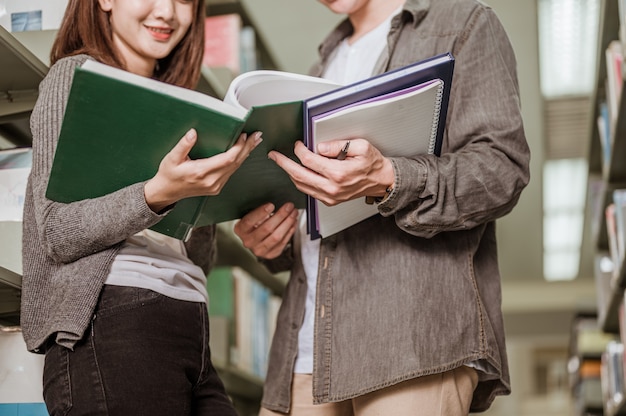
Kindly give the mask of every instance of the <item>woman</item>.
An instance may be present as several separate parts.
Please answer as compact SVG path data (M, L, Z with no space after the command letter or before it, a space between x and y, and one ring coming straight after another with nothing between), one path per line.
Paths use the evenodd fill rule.
M178 200L192 196L218 194L231 175L261 140L260 133L240 137L236 145L224 153L207 159L191 160L187 155L197 139L195 130L190 130L162 160L155 176L102 197L65 204L52 202L44 196L74 69L89 58L145 76L192 89L200 74L204 34L204 1L195 0L70 0L60 29L52 48L50 71L41 84L39 98L32 114L33 164L24 208L22 327L28 350L46 354L44 373L44 398L50 415L140 415L236 415L209 358L206 277L214 256L215 227L196 228L186 244L147 229L161 220Z

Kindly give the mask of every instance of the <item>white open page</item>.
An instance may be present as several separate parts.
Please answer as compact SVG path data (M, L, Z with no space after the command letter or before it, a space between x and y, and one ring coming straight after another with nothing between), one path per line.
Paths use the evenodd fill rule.
M244 73L236 77L231 83L223 100L227 103L249 109L254 106L274 104L297 101L316 96L340 87L340 85L322 78L280 71L264 70L257 70Z

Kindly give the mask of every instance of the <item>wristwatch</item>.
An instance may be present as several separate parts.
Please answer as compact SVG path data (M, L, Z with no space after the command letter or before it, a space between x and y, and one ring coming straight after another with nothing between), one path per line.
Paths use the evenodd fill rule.
M383 200L387 199L393 190L393 185L386 187L385 194L381 197L367 196L365 197L365 201L366 203L371 205L375 203L378 204L382 202Z

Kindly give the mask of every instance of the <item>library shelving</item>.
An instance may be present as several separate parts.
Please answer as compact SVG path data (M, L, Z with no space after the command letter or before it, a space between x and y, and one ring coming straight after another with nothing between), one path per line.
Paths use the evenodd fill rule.
M47 66L30 50L12 34L0 26L0 56L2 63L2 73L0 77L0 134L11 138L16 145L30 145L30 135L28 130L24 128L24 122L28 117L37 98L38 85L47 72Z
M604 53L612 41L619 39L619 24L618 0L602 0L601 5L599 38L595 88L593 94L590 127L590 137L588 158L589 172L588 198L585 216L586 227L595 249L594 255L609 252L609 245L605 209L612 201L613 190L626 188L626 164L623 159L626 154L626 100L620 100L617 107L617 114L608 137L602 138L598 128L598 121L602 114L601 106L607 99L611 86L607 86L607 60ZM613 277L606 303L598 305L601 328L610 333L618 333L618 307L626 287L626 267L622 264L614 264ZM606 140L610 145L610 156L604 157L602 140Z
M576 410L576 415L603 415L604 404L602 390L602 378L601 374L602 364L602 358L608 343L614 341L615 337L611 334L605 333L599 326L596 314L592 312L579 312L571 322L568 369L569 383Z
M0 60L2 67L0 74L0 149L32 146L32 141L28 120L37 98L38 86L47 73L49 64L48 55L56 30L12 33L0 26ZM19 308L21 284L21 221L0 221L0 327L19 326ZM288 277L283 274L273 275L243 246L233 232L231 222L218 225L218 252L217 265L221 267L238 267L258 281L273 296L281 297ZM225 362L217 362L216 367L240 414L257 414L262 393L263 378ZM197 88L201 92L222 98L233 75L222 68L205 68ZM254 20L240 1L222 0L206 0L207 16L238 12L244 25L254 27ZM260 69L277 69L275 62L262 36L255 31L255 45Z
M621 329L624 325L623 313L624 297L626 286L626 263L616 247L616 238L622 239L622 246L626 232L626 227L614 225L616 218L626 212L618 203L619 190L626 189L626 100L621 100L624 83L624 42L626 2L622 0L601 0L596 66L596 77L591 97L591 117L589 121L588 172L588 192L585 216L585 239L591 242L593 253L582 253L583 257L591 254L595 259L595 275L597 298L597 327L612 341L607 341L604 349L599 356L595 355L594 360L600 359L602 377L601 390L592 397L601 402L604 415L626 415L626 403L624 399L623 343L625 335ZM572 343L580 342L572 335Z
M207 16L237 15L240 17L241 27L247 29L248 35L252 35L253 40L250 40L254 49L254 69L278 69L275 59L266 41L261 33L255 29L257 26L252 15L249 12L244 2L237 0L205 0ZM204 66L202 72L202 77L197 88L200 91L221 98L223 98L230 83L234 77L239 74L226 67L208 67ZM248 54L242 41L243 37L242 32L236 35L231 33L225 36L242 36L235 42L239 44L240 50L233 53L242 57ZM226 39L218 42L224 44L231 43Z

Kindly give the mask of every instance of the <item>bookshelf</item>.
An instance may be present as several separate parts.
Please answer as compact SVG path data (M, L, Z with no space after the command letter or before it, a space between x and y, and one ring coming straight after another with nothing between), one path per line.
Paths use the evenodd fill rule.
M0 26L0 60L2 64L2 75L0 75L0 134L8 138L15 145L30 145L30 134L27 121L37 97L37 87L47 72L47 66L38 57L13 35Z
M614 342L614 335L603 332L599 326L596 314L592 312L579 312L572 320L570 331L569 360L568 365L569 383L576 410L576 415L603 415L603 400L601 371L603 354L608 343Z
M621 100L618 106L617 120L613 128L611 156L607 163L603 163L601 138L599 133L597 120L600 115L600 104L606 99L608 91L606 86L607 68L605 52L610 42L619 38L619 23L618 0L602 0L601 5L599 38L595 88L592 94L592 107L590 124L590 137L588 157L589 175L588 198L585 217L586 225L585 229L590 235L596 253L607 252L609 248L609 241L606 222L605 209L612 200L612 191L626 187L626 164L623 160L626 150L626 100ZM614 273L615 277L611 292L610 302L597 306L604 309L598 315L602 318L600 324L605 331L611 333L618 333L617 306L619 302L615 295L620 296L620 289L626 288L626 269L625 265L616 264Z
M615 244L617 236L626 234L626 228L614 227L612 232L607 225L612 224L607 219L606 208L614 202L614 190L626 189L626 103L623 91L611 108L612 96L618 96L614 91L624 90L624 60L622 56L613 61L607 57L607 50L618 42L617 49L623 57L625 38L623 34L626 29L625 16L619 15L626 12L624 0L601 0L595 83L592 95L589 126L588 163L588 193L585 217L585 239L591 242L593 253L582 253L581 257L590 255L596 259L594 269L597 297L597 326L606 337L604 349L594 351L592 359L601 362L601 389L587 399L596 404L599 399L601 404L600 414L612 416L626 415L626 406L624 382L623 346L626 338L623 310L626 281L626 262L616 255ZM617 82L611 84L609 74L614 64L619 67ZM606 122L606 112L602 105L609 105L609 119L613 113L613 121ZM608 126L609 134L604 134L598 126ZM580 339L572 334L572 344L580 343Z
M0 26L0 60L2 64L2 75L0 75L0 134L4 137L14 146L29 146L31 142L30 133L28 126L28 118L37 98L37 87L47 72L47 65L40 60L35 54L13 35ZM19 324L19 309L21 282L21 222L1 221L0 229L0 325L8 326ZM32 41L36 35L31 35ZM45 38L46 34L39 38Z
M33 32L11 33L0 26L0 60L2 68L0 72L0 137L0 148L24 146L32 146L32 140L28 120L37 98L39 84L48 71L48 56L56 31L46 30ZM10 326L19 325L19 315L21 280L21 222L0 222L0 326ZM218 225L217 266L237 266L244 270L276 296L282 295L287 279L287 275L273 275L242 245L232 231L232 224L227 223ZM257 414L262 393L263 380L229 364L216 362L215 365L240 414ZM222 68L204 68L197 90L221 98L224 94L233 75ZM244 25L254 25L254 21L240 1L224 1L206 0L208 15L240 13ZM260 67L264 69L276 69L275 62L263 38L257 31L255 35Z

